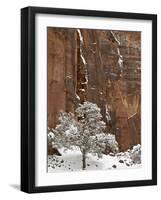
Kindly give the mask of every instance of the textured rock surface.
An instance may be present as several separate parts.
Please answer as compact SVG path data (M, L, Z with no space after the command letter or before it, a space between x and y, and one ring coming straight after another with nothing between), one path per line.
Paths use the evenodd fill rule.
M111 31L82 29L72 29L54 28L50 27L48 30L48 125L50 128L54 128L57 122L58 114L60 110L69 111L73 112L78 103L86 100L95 103L100 107L103 118L107 125L107 130L115 134L120 146L120 150L126 150L136 144L141 143L140 128L141 121L140 116L141 96L140 92L141 88L141 33L139 32Z

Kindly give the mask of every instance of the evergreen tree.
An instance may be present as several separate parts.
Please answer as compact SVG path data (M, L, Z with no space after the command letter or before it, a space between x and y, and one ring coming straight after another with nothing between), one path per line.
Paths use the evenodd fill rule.
M87 153L92 153L93 155L97 155L98 157L102 157L102 153L107 147L113 152L117 152L118 150L118 144L115 139L114 135L105 133L105 123L106 122L102 121L102 116L100 112L100 108L95 104L90 102L84 102L84 103L79 105L79 106L75 111L75 115L72 113L61 112L59 118L59 123L56 127L55 129L52 129L52 133L50 132L48 136L49 136L49 142L54 144L54 147L59 148L71 149L71 150L75 147L79 148L82 154L82 169L84 170L86 167L86 157Z

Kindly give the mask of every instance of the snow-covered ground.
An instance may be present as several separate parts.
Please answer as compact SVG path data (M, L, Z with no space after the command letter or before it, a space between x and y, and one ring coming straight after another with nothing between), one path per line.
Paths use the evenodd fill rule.
M131 159L130 156L129 152L128 151L124 153L119 153L115 155L114 154L104 155L104 153L102 158L98 158L97 156L93 156L92 154L87 154L86 165L86 170L97 170L124 169L131 169L141 167L141 164L134 164ZM78 150L70 151L72 150L63 151L65 150L61 149L59 150L62 155L63 156L55 156L57 155L48 156L48 171L49 173L56 172L75 171L78 171L82 170L82 155L80 151Z

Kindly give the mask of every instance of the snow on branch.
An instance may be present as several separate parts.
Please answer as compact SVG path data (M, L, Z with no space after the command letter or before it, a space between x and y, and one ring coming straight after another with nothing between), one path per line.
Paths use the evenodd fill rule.
M56 128L52 130L52 135L50 132L48 135L49 141L54 147L59 148L63 148L67 150L70 149L72 150L76 147L78 147L82 154L83 158L83 168L85 168L85 164L86 154L89 153L95 154L101 157L103 152L104 152L107 147L113 152L117 152L118 150L118 143L117 143L114 135L105 133L105 123L102 119L102 116L100 112L100 108L95 104L90 102L83 102L85 103L79 105L77 109L75 110L75 114L71 113L61 112L59 116L59 123L56 127Z

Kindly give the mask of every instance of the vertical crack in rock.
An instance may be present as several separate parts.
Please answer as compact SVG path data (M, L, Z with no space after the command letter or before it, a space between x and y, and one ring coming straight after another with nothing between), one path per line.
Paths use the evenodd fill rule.
M111 117L109 113L108 105L106 103L105 107L106 117L107 122L109 122L111 119Z
M118 63L120 67L121 70L123 67L123 57L120 53L120 49L118 48L117 47L118 57L119 55Z
M88 74L87 67L87 63L83 54L83 43L84 43L82 34L81 33L80 29L77 29L78 34L80 42L80 56L82 60L84 66L85 76L85 80L87 81L83 82L82 83L82 84L86 84L88 87Z
M120 42L115 35L113 31L110 31L111 33L118 45L120 45Z
M117 48L118 61L118 65L120 69L120 77L122 77L123 73L123 57L120 52L120 49L121 43L118 39L113 31L110 31L114 39L117 44L116 48ZM124 111L126 114L126 116L128 116L128 112L126 108L127 108L125 98L124 100L124 96L123 93L121 89L122 81L124 80L120 79L116 84L118 95L119 93L120 99L121 100L123 107L124 105Z
M87 94L88 82L88 78L87 63L83 53L83 49L84 43L83 36L80 29L77 29L77 33L78 37L77 39L78 43L77 46L78 44L77 51L77 60L78 58L77 65L77 91L78 95L80 98L80 102L82 102L82 103L87 100Z
M120 53L120 51L119 47L121 43L120 42L117 38L113 31L110 31L114 39L118 45L117 49L118 59L118 63L122 73L123 63L123 57Z

